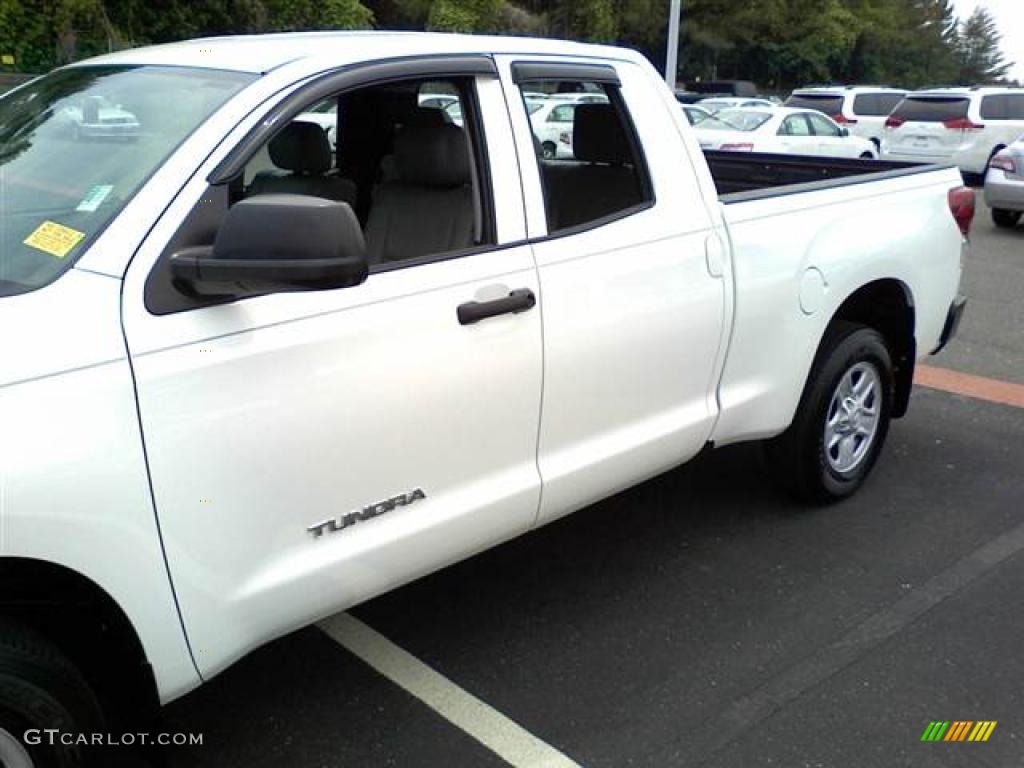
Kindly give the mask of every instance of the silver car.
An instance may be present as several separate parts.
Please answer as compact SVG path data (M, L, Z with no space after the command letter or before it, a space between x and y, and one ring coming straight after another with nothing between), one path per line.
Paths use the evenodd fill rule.
M1018 224L1024 212L1024 135L1015 142L995 155L990 161L985 180L985 200L991 209L994 222L999 227L1013 228Z

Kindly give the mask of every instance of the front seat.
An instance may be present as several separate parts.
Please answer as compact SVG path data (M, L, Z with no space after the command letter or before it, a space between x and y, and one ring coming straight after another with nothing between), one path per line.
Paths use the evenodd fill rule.
M356 199L356 186L351 180L335 175L328 175L332 167L332 152L327 134L321 126L312 122L297 120L287 126L268 143L269 157L276 167L289 172L285 174L273 171L265 171L256 175L249 190L249 195L288 193L320 197L353 205Z
M409 123L394 138L394 178L379 185L375 191L366 231L367 253L371 264L401 260L466 248L473 244L474 210L469 148L464 131L452 123Z

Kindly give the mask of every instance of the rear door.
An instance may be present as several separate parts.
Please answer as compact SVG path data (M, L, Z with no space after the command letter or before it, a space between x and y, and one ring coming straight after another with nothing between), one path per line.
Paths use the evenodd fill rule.
M837 125L819 113L813 112L805 114L816 140L818 155L829 157L848 158L857 157L856 143L841 135L840 130Z
M538 458L544 489L539 521L543 522L576 509L696 455L706 442L718 410L714 395L725 331L727 265L680 134L678 107L664 99L662 85L635 64L577 65L555 59L499 57L518 145L531 240L540 275L544 330L544 402ZM581 104L575 109L572 158L549 160L537 157L522 96L542 82L558 82L563 90L601 90L609 103Z
M778 131L778 141L786 154L791 154L807 156L812 156L819 153L818 139L813 132L810 124L805 113L797 113L784 118Z
M170 284L163 259L183 236L211 239L229 194L248 194L246 187L205 186L208 164L174 202L135 258L126 279L124 321L134 371L156 505L170 569L197 664L204 675L221 668L249 647L524 531L535 519L541 490L536 458L541 392L540 310L527 300L485 319L479 313L510 297L539 297L537 271L525 235L521 188L504 97L490 60L468 58L430 76L431 61L390 62L341 74L388 88L373 98L344 89L346 122L338 137L341 160L385 166L384 131L394 133L393 181L383 180L373 191L366 237L372 241L383 200L408 201L387 211L388 261L373 265L367 282L352 288L258 296L215 304L192 304ZM466 127L426 119L417 111L415 86L395 79L400 67L459 93ZM464 215L472 219L473 237L455 248L422 248L422 239L461 228ZM423 138L444 130L447 144L424 142L421 153L400 151L399 138L414 129ZM452 134L468 131L469 158L456 158ZM368 165L355 175L373 181L381 175ZM384 108L410 110L407 117L389 118ZM369 126L355 118L357 106L365 117L383 121ZM283 123L271 113L260 125ZM311 169L312 159L294 163Z

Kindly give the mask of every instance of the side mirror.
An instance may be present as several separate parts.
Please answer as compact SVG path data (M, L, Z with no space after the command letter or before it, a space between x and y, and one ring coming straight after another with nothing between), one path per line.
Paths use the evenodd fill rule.
M309 196L281 194L258 196L244 200L231 207L221 224L212 247L191 247L173 254L169 259L171 273L178 288L192 295L237 297L267 293L334 289L358 285L367 279L368 267L362 230L349 204Z
M845 127L841 127L839 128L840 136L845 138L850 136L850 130Z

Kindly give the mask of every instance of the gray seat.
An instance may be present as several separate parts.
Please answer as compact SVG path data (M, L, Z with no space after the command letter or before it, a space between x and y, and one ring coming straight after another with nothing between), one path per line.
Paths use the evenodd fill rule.
M382 183L376 188L366 230L367 253L371 264L407 259L466 248L473 244L474 212L469 147L464 131L455 125L431 122L407 124L395 137L394 156L394 178Z
M269 142L268 149L271 161L286 173L271 171L260 172L253 180L249 190L250 195L287 193L313 196L353 204L356 199L356 186L351 180L330 174L332 167L332 151L326 132L316 123L298 120L292 122Z
M577 162L551 162L542 164L547 195L549 225L552 230L559 230L590 222L632 207L643 201L643 194L627 137L613 105L601 103L578 105L574 111L573 150Z

